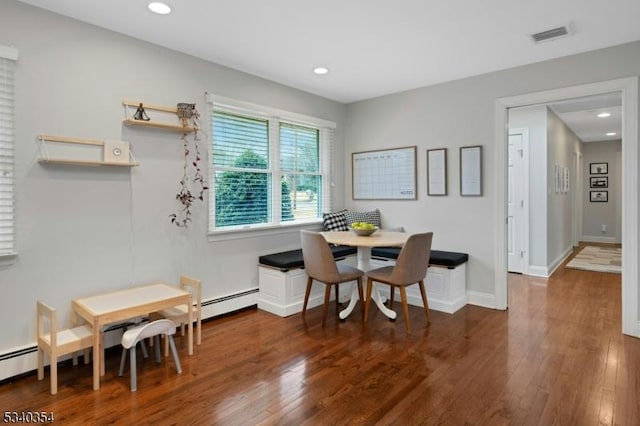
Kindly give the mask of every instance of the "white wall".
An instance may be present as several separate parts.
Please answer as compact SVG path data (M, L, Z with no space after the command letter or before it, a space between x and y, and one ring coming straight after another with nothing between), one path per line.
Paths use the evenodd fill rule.
M262 254L299 247L299 233L295 230L280 235L211 242L207 239L207 205L195 206L193 225L188 229L179 229L170 223L168 216L177 209L175 197L182 168L182 147L179 134L159 130L123 127L122 99L172 106L179 102L196 102L200 111L205 113L204 95L205 91L337 122L336 136L338 159L343 153L344 106L335 102L60 16L10 0L3 0L0 4L0 44L16 46L19 51L16 76L16 143L18 256L14 264L0 268L0 287L3 294L0 305L0 355L35 342L35 301L41 299L57 307L61 321L68 320L71 298L154 280L177 281L180 274L185 273L203 279L203 298L209 300L257 288L257 257ZM36 136L41 133L103 139L122 139L130 142L140 166L136 168L101 168L66 166L46 166L39 163ZM336 185L338 203L344 200L344 170L339 167Z
M529 247L529 268L531 274L540 275L546 275L548 267L547 254L547 208L548 204L547 191L548 169L547 152L547 108L545 104L509 109L509 128L529 128Z
M496 255L494 244L497 232L493 219L504 206L495 206L495 183L494 108L496 99L570 86L640 75L640 41L610 48L543 62L390 95L347 105L346 154L356 151L413 145L418 145L418 201L400 201L355 202L347 192L347 207L364 210L378 205L386 216L391 217L411 231L434 230L434 248L467 252L470 256L467 278L469 300L473 303L489 305L493 302L495 277L494 264ZM459 180L459 147L477 144L484 145L484 196L477 198L460 197L458 188ZM427 197L426 192L426 149L447 147L449 151L449 195L445 197ZM345 168L350 171L350 158L348 154L345 158ZM350 187L350 174L347 172L347 187ZM543 46L531 46L535 49Z
M584 190L583 203L583 224L582 241L616 243L621 242L617 230L621 219L620 215L622 198L621 187L621 170L617 160L622 148L622 141L613 141L591 142L583 144L584 162L584 187L580 189ZM607 176L609 187L602 189L608 191L608 202L590 202L590 191L594 190L589 184L591 176ZM600 163L603 162L608 163L608 175L590 175L589 163ZM602 225L606 225L606 232L602 232Z

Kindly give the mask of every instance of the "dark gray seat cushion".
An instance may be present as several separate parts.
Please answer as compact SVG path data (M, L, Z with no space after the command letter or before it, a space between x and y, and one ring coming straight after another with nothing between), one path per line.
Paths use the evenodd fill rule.
M259 264L279 269L283 272L293 269L305 267L302 254L302 249L293 250L265 255L259 257ZM334 259L339 259L357 253L357 247L341 246L332 246L331 249L332 250Z
M455 252L432 250L430 256L430 265L434 265L443 266L452 269L468 261L468 254ZM372 250L372 257L391 259L397 259L401 248L397 247L374 247Z

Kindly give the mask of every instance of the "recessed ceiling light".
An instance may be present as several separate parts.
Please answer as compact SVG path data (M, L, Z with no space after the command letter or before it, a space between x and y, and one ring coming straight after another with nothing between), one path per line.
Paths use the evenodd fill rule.
M163 15L171 13L171 9L167 4L159 2L153 2L148 5L148 7L152 12Z
M604 112L597 114L597 117L602 118L610 117L611 115L611 114L607 112Z
M614 132L610 132L606 133L606 136L614 136L618 133Z
M325 67L317 67L313 69L313 72L318 75L323 75L328 73L329 71L329 69Z

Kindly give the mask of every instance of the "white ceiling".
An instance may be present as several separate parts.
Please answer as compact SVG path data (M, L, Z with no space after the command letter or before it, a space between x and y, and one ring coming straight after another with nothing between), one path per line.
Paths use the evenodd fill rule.
M622 136L622 97L620 92L601 95L577 98L548 105L560 118L579 138L582 142L591 142L613 140L620 140ZM601 118L596 115L606 112L611 116ZM617 134L608 136L606 134L612 132Z
M348 103L406 90L634 41L640 40L640 0L495 0L489 1L467 0L428 1L422 0L269 0L165 0L174 9L170 15L155 15L147 9L148 0L20 0L26 3L159 45L344 103ZM546 30L567 24L571 31L571 36L537 44L531 41L530 34ZM563 120L576 123L580 115L589 116L588 112L578 113L576 109L560 114ZM321 77L312 73L313 68L320 65L330 68L330 73ZM582 129L575 124L573 130L581 137Z

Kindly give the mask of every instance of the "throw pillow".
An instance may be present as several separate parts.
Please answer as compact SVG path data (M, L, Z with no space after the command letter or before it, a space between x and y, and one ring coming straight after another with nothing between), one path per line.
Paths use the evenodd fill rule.
M371 223L381 229L381 221L379 208L375 210L367 212L357 212L347 211L345 214L347 225L349 225L354 222L364 222Z
M348 210L344 209L336 212L323 213L323 225L325 231L348 231L347 223L345 215Z

